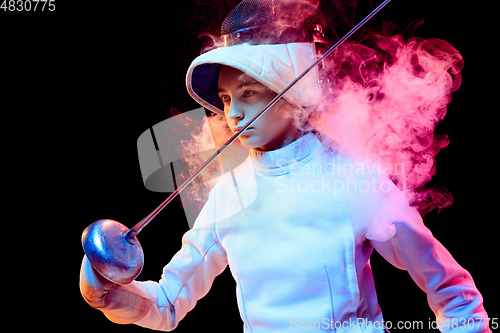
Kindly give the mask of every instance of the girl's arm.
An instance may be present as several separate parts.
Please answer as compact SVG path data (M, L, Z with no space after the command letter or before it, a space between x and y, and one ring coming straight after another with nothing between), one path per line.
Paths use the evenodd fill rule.
M208 293L216 276L220 274L227 266L226 252L214 237L209 227L191 229L183 237L181 249L164 268L162 277L159 282L148 281L144 282L134 281L128 285L119 287L110 291L107 306L102 311L112 321L118 323L132 323L157 330L170 331L174 329L182 318L195 306L197 301ZM138 312L144 313L138 321ZM127 318L137 318L128 322ZM150 300L149 306L144 299ZM133 308L141 308L134 312ZM149 307L146 312L144 307Z
M412 221L394 223L396 231L393 237L385 241L369 240L372 245L385 259L398 268L407 270L419 287L426 292L429 304L436 316L439 327L442 332L491 332L487 324L487 314L483 307L483 299L476 287L470 274L458 264L444 246L434 238L429 229L425 227L418 213L410 215Z
M164 268L162 277L159 282L148 281L144 282L134 281L127 285L115 285L108 288L101 288L97 274L85 258L81 269L80 286L84 297L90 305L102 311L108 319L116 323L123 324L134 323L141 326L157 330L170 331L174 329L182 318L193 308L198 300L208 293L213 281L227 266L226 252L220 244L211 225L208 222L208 201L200 214L193 229L186 232L182 239L182 246L180 250Z

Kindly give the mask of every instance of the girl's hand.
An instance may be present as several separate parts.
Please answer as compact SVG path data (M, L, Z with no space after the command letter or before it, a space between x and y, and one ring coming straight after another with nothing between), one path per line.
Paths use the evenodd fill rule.
M117 286L116 284L106 279L99 273L94 269L85 254L81 265L80 279L80 289L83 297L88 304L92 307L98 309L105 307L110 290Z

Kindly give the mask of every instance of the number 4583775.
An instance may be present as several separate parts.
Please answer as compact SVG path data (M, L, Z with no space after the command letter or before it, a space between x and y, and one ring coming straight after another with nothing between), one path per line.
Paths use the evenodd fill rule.
M49 11L55 11L55 0L3 0L0 6L0 10L7 11Z

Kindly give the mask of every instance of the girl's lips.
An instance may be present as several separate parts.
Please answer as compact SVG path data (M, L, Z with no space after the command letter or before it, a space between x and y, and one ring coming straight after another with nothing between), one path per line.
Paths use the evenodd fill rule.
M236 127L234 128L235 132L239 132L243 127L243 126L241 127ZM245 132L245 133L251 130L253 130L253 127L250 127L246 129Z

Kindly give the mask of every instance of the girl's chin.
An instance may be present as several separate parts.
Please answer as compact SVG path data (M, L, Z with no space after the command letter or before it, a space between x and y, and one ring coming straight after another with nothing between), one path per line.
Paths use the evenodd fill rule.
M263 146L263 144L256 138L252 136L240 136L239 139L242 145L248 148L258 149L258 148Z

